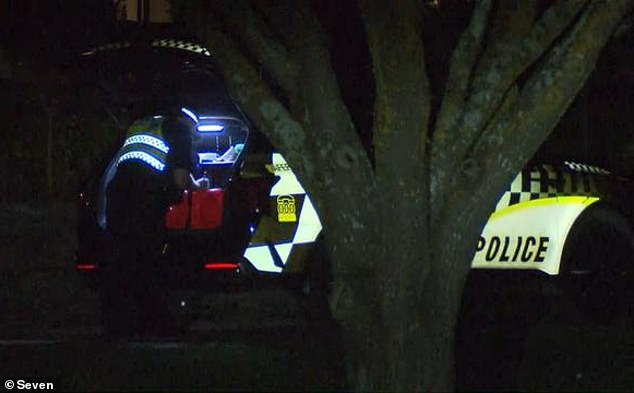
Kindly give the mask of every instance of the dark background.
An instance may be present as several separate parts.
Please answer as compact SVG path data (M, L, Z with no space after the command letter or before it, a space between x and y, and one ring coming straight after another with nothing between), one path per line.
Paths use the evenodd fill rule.
M68 199L73 195L85 178L90 177L99 161L111 148L125 124L118 123L99 101L98 86L79 83L75 75L78 68L78 54L90 47L112 41L145 35L184 35L177 25L126 22L117 17L115 2L108 0L1 0L0 5L0 103L0 134L2 138L0 164L0 200L17 202L43 198ZM632 34L627 32L613 40L604 52L594 73L556 130L537 155L538 159L570 159L605 166L618 173L632 173L634 166L634 133L629 123L632 111L633 56L634 48ZM316 11L324 26L332 49L332 62L338 76L345 100L359 129L371 152L370 138L373 92L368 51L364 44L363 29L353 2L324 1L316 3ZM427 17L434 24L429 30L441 28L442 35L426 34L427 59L433 95L432 100L437 103L442 90L449 53L469 15L468 2L457 1L432 9Z

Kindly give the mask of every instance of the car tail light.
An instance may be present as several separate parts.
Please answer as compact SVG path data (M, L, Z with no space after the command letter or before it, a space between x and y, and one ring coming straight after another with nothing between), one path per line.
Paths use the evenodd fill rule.
M97 265L95 264L77 264L76 267L79 270L93 270L97 268Z
M205 270L206 269L221 270L233 270L238 269L239 265L237 263L225 262L209 262L204 265Z

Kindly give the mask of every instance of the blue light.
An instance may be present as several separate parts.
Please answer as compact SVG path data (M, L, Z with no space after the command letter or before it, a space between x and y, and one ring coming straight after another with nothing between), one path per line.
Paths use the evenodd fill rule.
M208 124L204 125L199 125L196 129L200 132L219 132L223 130L224 126L217 124Z
M255 228L252 224L249 228L250 233L254 233L255 229Z
M188 109L183 107L182 109L181 107L181 111L196 123L198 122L198 117L192 111Z

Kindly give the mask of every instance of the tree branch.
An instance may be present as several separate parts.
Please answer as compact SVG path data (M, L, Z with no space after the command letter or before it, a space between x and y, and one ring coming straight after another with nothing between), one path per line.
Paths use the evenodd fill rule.
M218 8L224 17L224 23L240 40L263 66L267 72L282 89L291 102L297 96L297 78L299 71L299 67L297 63L283 44L275 38L275 34L261 16L246 2L229 2Z
M284 150L285 156L304 181L310 183L315 171L313 161L309 155L301 153L311 151L301 124L294 120L287 110L269 90L250 61L237 49L237 45L225 35L217 31L208 28L203 30L205 34L202 38L204 44L215 49L220 55L215 57L232 96L238 100L243 108L267 136L274 145Z
M616 0L608 2L591 2L578 21L565 38L550 51L536 70L527 80L516 99L512 89L507 95L501 110L474 144L468 153L469 161L474 163L469 187L455 186L448 195L453 195L444 206L448 210L453 206L467 199L489 200L492 207L498 195L522 166L534 153L541 143L557 124L559 120L587 79L594 67L601 50L614 31L624 14L633 7L634 0ZM467 176L461 172L460 177ZM461 184L459 179L455 184Z
M386 192L385 186L395 186L401 189L403 183L415 184L414 189L420 189L426 155L426 140L430 106L429 84L426 73L420 27L420 15L415 1L405 1L387 9L375 1L365 0L361 2L364 23L373 65L376 87L375 114L373 131L376 156L377 178L387 184L379 186ZM403 152L408 152L406 164L397 159L403 156ZM400 45L394 45L393 40L398 40ZM401 186L395 185L397 177Z
M592 1L579 20L563 41L550 51L538 68L529 78L522 89L513 110L490 127L473 146L470 156L477 161L484 163L485 171L493 166L511 172L528 160L546 137L555 127L564 113L583 86L594 67L601 51L620 23L624 15L630 11L634 5L634 0ZM491 153L497 151L504 152L497 155ZM493 158L485 159L485 155Z
M336 77L331 64L330 54L324 38L324 34L318 22L311 13L308 1L295 1L294 5L293 28L296 34L293 51L295 52L299 62L301 71L299 76L302 86L299 96L300 108L293 108L293 113L301 114L303 126L309 131L309 138L314 138L315 146L319 146L317 153L320 159L325 159L329 157L341 157L335 161L338 170L360 170L359 175L364 177L368 185L373 184L371 165L342 97Z
M432 180L434 200L434 217L442 209L439 198L452 188L456 173L463 165L468 151L500 106L506 91L515 83L522 73L544 54L544 53L578 15L579 11L588 2L579 0L559 2L549 8L533 28L530 33L521 43L502 41L486 52L477 66L472 85L472 92L463 108L456 116L458 120L453 123L453 127L445 132L446 137L435 141L432 150L432 159L434 171Z
M478 1L469 24L463 33L453 52L442 104L439 112L433 137L434 143L440 143L449 136L447 134L457 120L455 115L460 112L460 108L464 103L467 93L468 86L477 57L481 51L482 42L486 28L492 2L491 0Z

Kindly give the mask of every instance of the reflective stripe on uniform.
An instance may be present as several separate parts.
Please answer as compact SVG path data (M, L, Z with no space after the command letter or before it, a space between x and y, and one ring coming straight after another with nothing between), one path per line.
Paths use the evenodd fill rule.
M138 134L127 138L124 143L124 147L135 143L148 145L157 149L164 153L169 153L169 147L165 144L163 140L153 136L144 134Z
M119 153L119 157L117 164L130 160L140 161L159 171L164 171L166 164L166 156L170 149L162 138L162 118L154 116L137 120L132 124L128 130L128 134Z
M162 172L165 168L165 164L155 157L148 153L141 151L131 151L121 155L117 162L117 164L130 160L134 160L141 161L149 165L155 169Z

